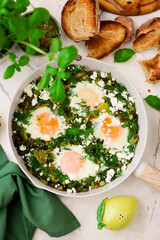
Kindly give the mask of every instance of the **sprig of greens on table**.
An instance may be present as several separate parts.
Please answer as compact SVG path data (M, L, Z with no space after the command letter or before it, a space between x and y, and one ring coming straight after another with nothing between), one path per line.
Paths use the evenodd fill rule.
M148 95L145 99L146 102L153 108L160 111L160 98L156 96L152 95Z
M135 53L132 49L126 48L122 49L121 49L115 52L114 57L114 62L125 62L132 58L132 57Z

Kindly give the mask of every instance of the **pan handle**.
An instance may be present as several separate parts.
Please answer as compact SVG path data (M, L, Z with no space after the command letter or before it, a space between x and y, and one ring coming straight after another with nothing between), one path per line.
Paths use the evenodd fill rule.
M160 170L154 167L153 166L142 161L142 163L141 161L137 168L134 172L135 176L158 191L160 191Z

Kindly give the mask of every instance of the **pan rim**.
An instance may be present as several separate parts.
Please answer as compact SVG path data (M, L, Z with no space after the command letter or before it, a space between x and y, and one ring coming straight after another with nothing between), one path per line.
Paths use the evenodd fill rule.
M144 105L142 100L134 85L133 85L122 71L109 64L106 63L99 60L94 59L86 57L83 57L81 61L80 62L74 61L75 64L80 65L88 64L90 69L92 69L98 66L106 68L113 69L109 71L114 70L114 74L115 72L124 79L124 82L128 84L136 96L136 101L140 106L141 111L142 109L143 121L141 120L142 121L144 126L141 124L143 131L143 141L141 145L140 153L138 152L139 155L138 158L139 159L134 162L135 156L132 161L128 166L128 169L125 171L123 176L115 179L115 180L110 183L105 185L104 187L100 187L87 192L73 193L69 193L65 191L60 191L49 186L45 185L38 180L37 178L30 174L25 165L23 161L17 153L12 140L11 133L12 133L11 126L12 115L13 110L15 104L19 98L18 97L23 90L25 85L34 80L32 79L35 75L40 76L40 74L46 66L48 64L44 64L34 71L28 76L25 79L16 92L11 103L8 117L7 128L7 135L9 139L9 141L14 157L14 161L18 164L21 169L34 185L40 188L56 194L61 196L72 197L88 197L97 195L108 191L117 186L130 176L134 170L135 170L139 163L143 155L145 149L147 138L148 132L148 128L147 117ZM139 145L137 143L136 150ZM118 79L116 81L120 82ZM52 64L54 65L54 61ZM101 72L102 70L99 69Z

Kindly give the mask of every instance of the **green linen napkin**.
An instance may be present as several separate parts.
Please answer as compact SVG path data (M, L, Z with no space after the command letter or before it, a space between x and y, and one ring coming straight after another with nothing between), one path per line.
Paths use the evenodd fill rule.
M80 225L78 221L68 208L58 199L56 195L46 191L38 188L34 186L31 182L23 173L20 169L18 165L8 160L1 146L0 147L0 240L31 240L34 233L35 227L39 228L47 233L53 237L59 237L69 233L79 227Z

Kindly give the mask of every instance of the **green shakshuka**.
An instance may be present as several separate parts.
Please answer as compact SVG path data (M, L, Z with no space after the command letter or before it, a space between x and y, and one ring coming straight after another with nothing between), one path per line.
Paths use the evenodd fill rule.
M130 95L125 86L117 82L109 73L93 71L87 71L84 66L74 65L70 65L66 70L71 73L70 79L64 80L66 93L66 100L62 103L56 103L50 98L48 89L42 90L38 90L37 86L39 79L28 84L25 88L13 117L12 127L13 131L13 140L19 154L23 160L28 170L42 182L56 189L74 193L91 190L103 186L108 183L121 176L134 156L135 147L138 140L138 117L136 111L134 97Z

